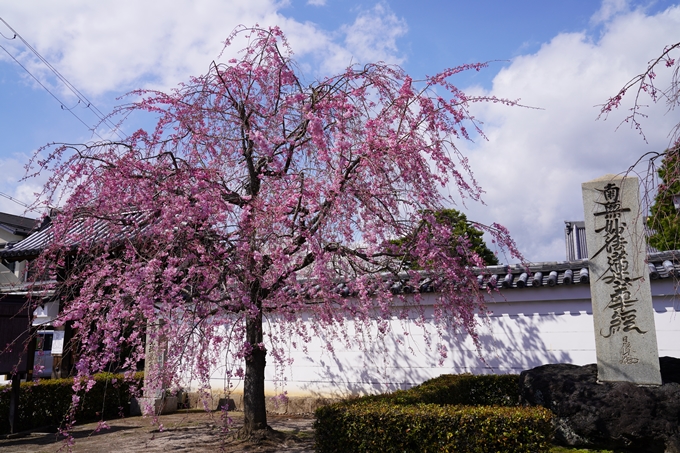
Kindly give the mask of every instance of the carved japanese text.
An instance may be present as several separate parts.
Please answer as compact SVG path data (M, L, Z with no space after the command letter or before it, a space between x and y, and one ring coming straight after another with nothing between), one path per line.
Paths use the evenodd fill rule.
M639 300L633 298L630 291L633 282L641 277L631 277L629 271L629 262L626 250L627 242L623 234L627 225L622 216L623 213L630 212L630 208L623 207L620 198L620 187L610 182L601 192L605 201L596 203L603 207L604 211L594 213L596 217L604 216L605 225L594 232L604 234L605 243L593 256L593 258L604 251L607 255L607 268L600 278L611 287L610 299L606 308L612 311L608 330L600 329L600 334L606 338L619 331L645 333L637 325L635 303Z

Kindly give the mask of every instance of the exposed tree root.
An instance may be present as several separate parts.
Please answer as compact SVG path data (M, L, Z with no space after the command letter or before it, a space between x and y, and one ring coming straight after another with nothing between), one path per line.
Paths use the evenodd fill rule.
M266 442L269 441L280 442L284 441L290 436L285 433L272 429L269 425L265 429L247 430L243 427L237 431L236 438L240 440L247 440L254 443Z

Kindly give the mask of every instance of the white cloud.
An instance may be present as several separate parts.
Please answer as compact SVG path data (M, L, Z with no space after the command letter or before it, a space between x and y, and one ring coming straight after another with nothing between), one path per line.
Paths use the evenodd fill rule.
M590 22L593 24L598 24L606 22L613 18L615 15L629 11L629 0L603 0L600 9L591 17Z
M326 4L326 0L308 0L307 3L308 5L319 6L325 6Z
M346 35L345 44L349 51L359 58L359 63L382 61L399 64L403 62L403 58L398 55L397 39L405 35L408 30L406 21L396 16L385 3L379 3L373 9L361 12L353 24L343 27L343 31Z
M324 31L310 21L302 23L287 17L280 12L288 2L273 0L252 0L246 3L239 0L175 0L171 7L160 1L119 0L113 8L111 2L90 2L83 0L67 0L56 2L49 0L36 0L29 2L13 2L3 7L3 18L71 82L87 95L94 96L109 92L124 92L138 87L169 88L193 75L204 73L222 49L223 42L237 25L281 26L298 59L312 58L314 66L325 72L341 71L351 63L382 60L393 63L399 62L396 40L406 32L405 21L396 17L385 4L379 4L369 11L360 11L354 23L343 26L337 31ZM17 41L6 42L33 73L45 78L49 72ZM325 0L310 0L310 4L323 5ZM238 46L231 46L229 53L239 51ZM10 33L1 25L0 31Z
M394 15L386 5L380 4L371 10L359 12L354 22L334 31L321 29L312 22L301 23L284 15L288 2L284 0L201 0L174 0L171 4L158 0L120 0L116 2L93 2L85 0L32 0L28 2L9 2L3 4L2 17L67 79L95 103L102 98L109 99L136 88L172 88L190 76L204 73L223 48L223 42L237 25L281 26L306 76L313 78L341 71L352 63L380 60L392 63L399 62L396 39L407 31L405 22ZM13 175L10 179L0 180L0 191L28 203L32 201L41 181L31 181L31 185L18 182L25 172L16 158L0 154L0 167L4 176ZM45 67L18 39L2 41L42 82L51 86L66 106L76 105ZM0 196L0 211L17 213L22 207ZM227 58L242 48L242 43L235 43L223 57ZM0 32L9 37L12 33L1 23ZM310 4L322 6L325 0L310 0ZM79 137L73 139L86 141L92 137ZM99 130L100 135L106 137L107 130ZM0 59L9 60L3 52Z
M316 58L319 72L324 75L335 74L345 70L350 65L381 61L390 64L400 64L404 63L404 57L400 54L397 42L408 30L405 20L396 16L389 6L383 3L379 3L371 9L359 11L354 23L341 26L339 31L325 36L324 46L319 45L312 51Z
M513 99L521 97L524 104L540 107L544 110L512 108L491 104L475 108L476 116L486 123L483 128L489 138L488 142L480 140L474 145L464 144L476 177L487 192L484 198L488 206L481 209L471 205L469 218L489 222L496 221L508 227L529 259L533 261L564 260L563 221L583 219L580 184L605 174L624 172L644 153L651 150L661 151L668 146L668 132L680 119L677 112L666 114L665 105L652 105L647 113L652 118L644 124L648 145L626 124L616 130L631 105L623 106L605 121L596 121L598 105L603 103L635 75L645 69L648 61L660 53L666 44L676 41L680 23L680 6L654 16L647 16L638 11L618 15L606 25L604 35L595 43L583 33L560 34L534 54L517 57L494 78L492 94ZM658 82L662 87L668 74L660 72Z

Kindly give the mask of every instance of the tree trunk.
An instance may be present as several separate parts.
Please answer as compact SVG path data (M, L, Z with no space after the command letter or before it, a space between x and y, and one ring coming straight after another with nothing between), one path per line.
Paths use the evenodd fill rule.
M246 365L244 385L244 434L249 435L256 431L267 429L267 424L264 389L266 357L266 352L264 348L259 346L263 344L262 321L261 309L256 317L246 317L246 339L252 347L252 353L246 359Z

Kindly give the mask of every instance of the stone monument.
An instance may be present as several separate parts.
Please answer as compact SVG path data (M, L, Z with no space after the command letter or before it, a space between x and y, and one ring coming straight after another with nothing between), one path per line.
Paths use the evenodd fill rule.
M590 285L596 343L598 381L606 382L624 381L640 385L662 385L649 277L646 262L646 240L643 228L643 217L640 211L638 178L628 176L606 175L600 178L582 184L587 246L589 254Z
M148 410L152 410L154 415L169 414L177 411L178 407L178 398L167 394L171 383L168 381L164 370L168 348L168 341L167 337L163 332L166 326L161 322L157 324L147 324L145 355L145 376L157 376L161 377L161 383L160 388L153 389L149 387L149 381L145 382L142 398L132 398L130 410L131 415L142 415Z

